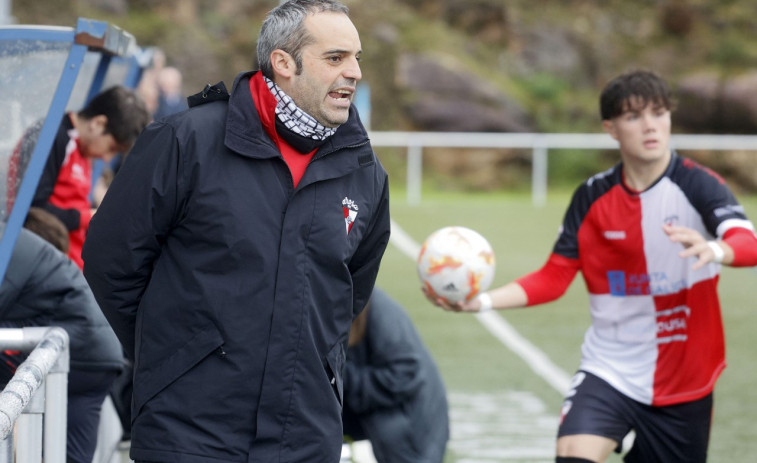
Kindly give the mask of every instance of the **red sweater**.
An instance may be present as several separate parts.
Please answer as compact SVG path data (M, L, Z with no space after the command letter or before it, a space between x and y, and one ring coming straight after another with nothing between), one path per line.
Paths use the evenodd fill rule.
M258 71L250 80L250 90L261 121L267 133L276 144L280 151L291 172L294 186L296 188L317 149L305 154L299 152L283 139L278 136L275 127L275 110L277 101L265 82L262 73Z

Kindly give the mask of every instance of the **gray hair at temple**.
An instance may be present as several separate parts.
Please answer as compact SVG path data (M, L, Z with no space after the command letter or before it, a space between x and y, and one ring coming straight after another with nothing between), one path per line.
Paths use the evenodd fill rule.
M257 57L259 70L268 78L273 80L273 70L270 58L271 53L276 49L280 49L288 53L294 58L297 68L296 74L300 74L302 67L302 48L311 43L312 38L304 26L304 21L309 14L326 12L342 13L349 16L349 10L344 4L333 0L287 0L269 12L262 25L257 44Z

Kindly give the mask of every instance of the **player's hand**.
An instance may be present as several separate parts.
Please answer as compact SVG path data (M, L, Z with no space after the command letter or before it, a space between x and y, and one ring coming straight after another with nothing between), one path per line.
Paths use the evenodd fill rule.
M431 293L425 287L421 287L422 291L428 300L433 304L447 311L458 312L477 312L480 307L480 302L475 298L468 302L450 302Z
M697 231L687 227L667 225L663 225L663 230L672 242L680 243L684 246L684 250L679 253L679 256L683 258L696 257L697 260L692 267L693 271L699 269L705 265L716 260L716 255L704 237Z

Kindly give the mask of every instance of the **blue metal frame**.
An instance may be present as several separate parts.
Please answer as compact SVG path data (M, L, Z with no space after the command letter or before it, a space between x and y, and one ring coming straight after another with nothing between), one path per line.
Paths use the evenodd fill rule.
M73 43L75 35L73 28L64 27L46 28L34 26L20 26L18 27L0 27L0 40L36 40L50 42L60 42Z
M85 101L89 101L97 95L102 87L105 80L106 75L111 62L111 58L110 55L101 55L99 62L91 83L89 92L87 96Z
M90 98L99 92L112 56L127 59L134 59L129 54L136 49L133 36L105 22L79 18L76 29L60 27L42 27L34 26L0 27L0 40L30 40L68 43L72 44L57 87L17 195L0 240L0 279L4 276L16 241L31 203L50 150L87 51L96 51L103 54L88 94ZM124 85L136 86L139 78L134 78L134 71L130 70L132 80ZM135 59L132 63L139 64Z

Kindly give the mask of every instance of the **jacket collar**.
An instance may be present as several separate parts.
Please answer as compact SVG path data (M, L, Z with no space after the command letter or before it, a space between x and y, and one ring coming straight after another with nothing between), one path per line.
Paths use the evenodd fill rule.
M258 158L268 158L280 156L275 144L264 128L254 104L250 91L249 80L258 70L238 74L233 85L229 102L226 128L225 143L228 148L243 155ZM362 145L368 143L368 135L360 120L353 104L350 108L348 120L338 128L335 134L324 143L316 154L317 159L344 148Z

